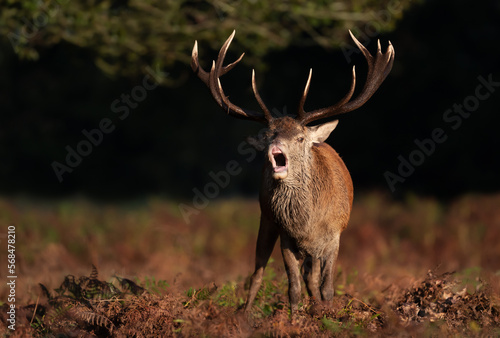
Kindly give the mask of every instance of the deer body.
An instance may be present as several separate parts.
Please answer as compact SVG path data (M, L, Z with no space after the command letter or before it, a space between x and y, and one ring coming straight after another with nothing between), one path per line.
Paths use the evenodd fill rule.
M256 250L255 270L251 278L250 288L245 310L250 309L260 287L264 271L278 237L289 282L289 297L292 314L297 310L301 291L299 262L303 260L302 270L308 293L317 300L330 301L334 294L333 287L334 269L337 258L341 232L347 227L353 200L353 186L348 170L338 154L325 141L337 125L338 120L313 126L306 126L312 121L351 111L365 103L377 89L390 71L394 57L394 50L390 44L386 53L382 54L379 47L375 58L351 35L369 63L368 75L366 84L360 94L352 101L355 84L355 73L353 67L353 78L349 92L342 100L333 106L306 113L303 108L310 84L311 71L299 106L297 118L286 117L274 118L261 99L255 85L255 73L252 74L252 85L254 93L263 113L243 109L230 102L224 93L219 78L235 66L242 58L224 67L223 62L229 45L234 35L234 31L220 50L218 60L213 62L211 72L206 72L199 66L197 44L193 47L192 68L209 88L216 101L228 114L236 117L265 123L268 129L262 134L247 139L258 150L264 151L266 159L263 168L260 195L261 219Z
M260 192L260 204L263 216L277 224L281 230L295 241L298 249L314 257L320 257L330 241L334 234L341 232L346 227L350 212L353 195L352 182L347 169L338 154L326 142L312 145L297 163L298 167L296 175L290 175L285 179L274 179L272 161L265 161Z

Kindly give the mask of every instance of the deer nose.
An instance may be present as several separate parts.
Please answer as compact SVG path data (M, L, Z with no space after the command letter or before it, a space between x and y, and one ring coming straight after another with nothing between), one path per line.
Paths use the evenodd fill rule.
M278 146L282 146L283 144L279 138L275 138L273 142L274 145Z

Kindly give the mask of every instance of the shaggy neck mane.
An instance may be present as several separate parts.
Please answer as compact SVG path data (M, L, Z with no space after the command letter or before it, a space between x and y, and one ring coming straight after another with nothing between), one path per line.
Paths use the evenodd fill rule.
M312 203L314 203L312 193L312 180L311 169L315 164L311 154L300 161L294 161L293 165L296 166L286 179L282 180L275 180L271 178L270 205L276 222L282 225L284 229L292 235L300 237L300 233L307 232L307 227L311 214Z

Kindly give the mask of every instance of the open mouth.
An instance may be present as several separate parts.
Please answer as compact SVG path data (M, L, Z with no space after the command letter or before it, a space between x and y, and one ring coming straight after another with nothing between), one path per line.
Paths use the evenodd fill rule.
M279 173L286 172L288 168L288 160L286 156L280 148L276 146L273 146L270 152L270 159L273 167L274 173Z

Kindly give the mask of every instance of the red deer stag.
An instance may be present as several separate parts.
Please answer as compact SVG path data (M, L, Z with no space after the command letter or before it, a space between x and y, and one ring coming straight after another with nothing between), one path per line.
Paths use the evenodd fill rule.
M296 117L273 117L258 93L255 81L255 72L252 72L252 89L263 113L241 108L229 101L222 88L219 78L233 68L242 58L244 53L233 63L223 67L224 58L235 33L234 31L221 48L217 60L213 62L210 72L206 72L199 66L197 41L194 45L191 64L193 70L207 86L219 106L231 116L261 122L267 126L265 133L249 139L249 143L258 149L266 151L260 193L261 218L256 249L255 271L252 276L248 298L245 307L245 312L250 309L262 282L263 272L279 236L282 254L289 282L289 300L292 313L297 311L301 292L299 260L304 259L303 276L309 295L317 300L330 301L334 295L333 283L334 269L338 254L340 235L347 225L352 207L353 189L351 177L344 163L335 150L324 142L337 125L338 120L308 127L311 122L352 111L362 106L377 90L392 68L395 53L390 41L386 53L381 53L380 40L375 57L350 33L352 38L365 57L368 64L367 80L362 90L356 98L351 100L355 88L356 78L354 66L352 72L352 82L348 93L337 104L306 113L304 106L310 85L312 72L311 70L301 99Z

